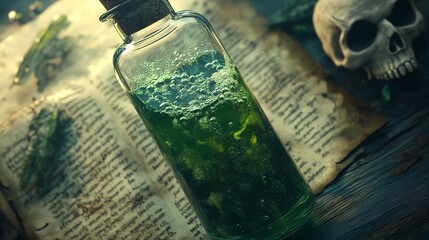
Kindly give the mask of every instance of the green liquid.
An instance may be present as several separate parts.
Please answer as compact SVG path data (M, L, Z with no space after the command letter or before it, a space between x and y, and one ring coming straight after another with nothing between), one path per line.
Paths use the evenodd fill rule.
M303 224L311 213L313 205L313 198L307 186L264 115L245 85L239 73L233 65L226 62L223 55L209 51L196 58L190 63L179 68L173 73L153 79L137 78L140 87L128 93L131 100L153 135L208 233L213 239L259 239L263 237L277 237L287 235Z

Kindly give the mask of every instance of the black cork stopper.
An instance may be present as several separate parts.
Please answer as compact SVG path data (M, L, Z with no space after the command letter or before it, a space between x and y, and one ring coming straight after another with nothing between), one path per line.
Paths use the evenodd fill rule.
M120 5L120 4L125 2L128 0L100 0L100 1L106 9L106 10L110 10L118 5Z
M112 17L125 35L130 35L148 26L165 17L170 14L170 10L167 4L162 0L99 0L108 11L112 11Z

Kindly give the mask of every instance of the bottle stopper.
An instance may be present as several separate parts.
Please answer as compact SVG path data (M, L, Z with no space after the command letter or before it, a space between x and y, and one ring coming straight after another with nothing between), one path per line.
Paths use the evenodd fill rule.
M167 5L163 0L99 0L108 11L112 11L114 20L118 25L122 32L126 35L130 35L152 24L170 14L170 10Z

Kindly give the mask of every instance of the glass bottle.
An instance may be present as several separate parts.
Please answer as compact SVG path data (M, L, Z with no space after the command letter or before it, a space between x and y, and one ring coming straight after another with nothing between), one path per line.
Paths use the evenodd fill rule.
M239 72L217 37L209 23L203 16L191 11L175 12L167 0L100 0L109 11L100 17L102 21L111 19L124 42L117 49L114 56L114 68L119 82L154 138L207 232L212 239L275 239L286 236L300 227L311 215L314 204L313 195L286 151L260 107L244 82Z

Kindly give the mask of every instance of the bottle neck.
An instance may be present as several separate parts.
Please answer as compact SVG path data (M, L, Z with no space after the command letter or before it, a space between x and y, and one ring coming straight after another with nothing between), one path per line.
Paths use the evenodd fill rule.
M160 20L173 17L176 13L167 0L138 0L118 1L122 2L115 6L115 2L119 0L100 0L108 11L100 17L101 21L111 20L120 36L124 41L128 41L132 35L153 24L160 22Z
M173 29L174 31L174 19L170 16L168 16L154 23L149 26L138 31L132 34L125 36L123 36L123 39L124 43L140 43L145 42L148 44L154 41L156 41L164 37L169 34ZM117 31L119 32L118 28Z

